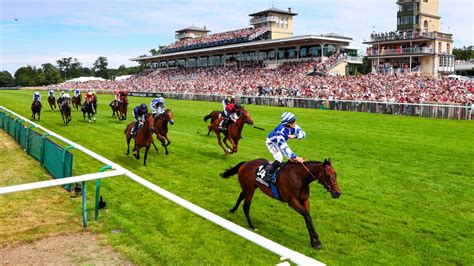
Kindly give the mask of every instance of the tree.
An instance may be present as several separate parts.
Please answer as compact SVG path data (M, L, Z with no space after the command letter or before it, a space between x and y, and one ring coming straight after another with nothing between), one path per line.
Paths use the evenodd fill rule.
M63 58L57 61L58 66L61 72L61 75L64 76L64 79L67 80L67 75L68 71L71 67L72 56L67 58Z
M17 85L22 86L34 86L36 82L36 76L37 72L36 68L29 65L25 66L27 67L20 67L14 74Z
M72 78L74 78L81 77L83 74L82 62L81 64L76 57L73 61L70 65L70 69L68 73L68 76Z
M453 55L454 55L456 60L467 60L474 59L474 53L473 46L469 46L469 47L458 48L454 48L453 51Z
M12 75L7 71L3 71L1 72L0 73L0 87L8 87L16 85Z
M43 84L39 84L37 85L41 85L58 84L61 79L61 75L59 69L54 66L53 64L49 63L44 63L46 64L42 64L42 71L44 75L45 79L45 83Z
M107 68L108 64L107 59L105 56L100 56L95 62L93 65L94 65L93 70L94 68L95 76L96 76L103 77L101 78L108 79L109 77L109 73Z
M371 59L367 58L369 57L365 57L364 56L362 65L358 65L356 66L356 70L358 73L365 74L371 73L372 69L372 66Z

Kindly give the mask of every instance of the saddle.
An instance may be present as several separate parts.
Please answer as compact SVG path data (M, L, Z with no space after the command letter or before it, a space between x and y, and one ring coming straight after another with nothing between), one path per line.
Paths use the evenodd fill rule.
M271 182L267 182L265 179L266 176L271 167L271 163L264 163L257 168L256 173L256 181L263 185L264 185L272 190L273 196L274 198L279 199L280 199L279 194L278 187L277 189L276 183L280 172L283 167L286 163L282 163L279 168L271 177Z

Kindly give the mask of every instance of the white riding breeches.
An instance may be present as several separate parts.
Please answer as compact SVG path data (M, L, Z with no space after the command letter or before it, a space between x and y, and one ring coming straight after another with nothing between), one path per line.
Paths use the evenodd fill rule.
M267 147L270 152L273 156L275 161L283 162L283 156L287 158L287 159L291 158L292 151L290 149L286 142L284 142L279 146L275 143L267 139L266 144Z

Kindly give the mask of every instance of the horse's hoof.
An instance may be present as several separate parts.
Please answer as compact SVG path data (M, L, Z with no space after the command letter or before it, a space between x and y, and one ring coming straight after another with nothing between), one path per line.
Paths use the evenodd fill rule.
M229 212L234 213L235 213L236 209L230 209Z
M313 243L312 246L314 249L319 250L322 248L322 244L320 243Z

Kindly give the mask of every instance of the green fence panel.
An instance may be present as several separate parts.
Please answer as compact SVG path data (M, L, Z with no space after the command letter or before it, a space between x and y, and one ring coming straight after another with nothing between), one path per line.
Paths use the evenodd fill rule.
M44 150L43 165L48 171L55 179L60 178L68 177L72 176L72 165L73 157L70 152L63 153L65 149L59 146L59 145L48 139L44 139ZM64 186L70 192L70 187L69 184ZM64 159L64 164L62 163ZM65 156L65 158L62 157Z
M8 117L8 129L7 131L9 135L13 137L15 136L16 124L14 120L10 117Z
M0 112L0 128L2 128L3 130L4 118L5 114L2 112Z
M43 161L43 140L42 135L34 131L31 131L28 138L29 144L28 149L28 153L36 159L41 162Z
M21 124L20 124L18 129L18 133L17 140L20 145L25 149L27 148L27 140L28 142L27 135L27 127L25 125Z

